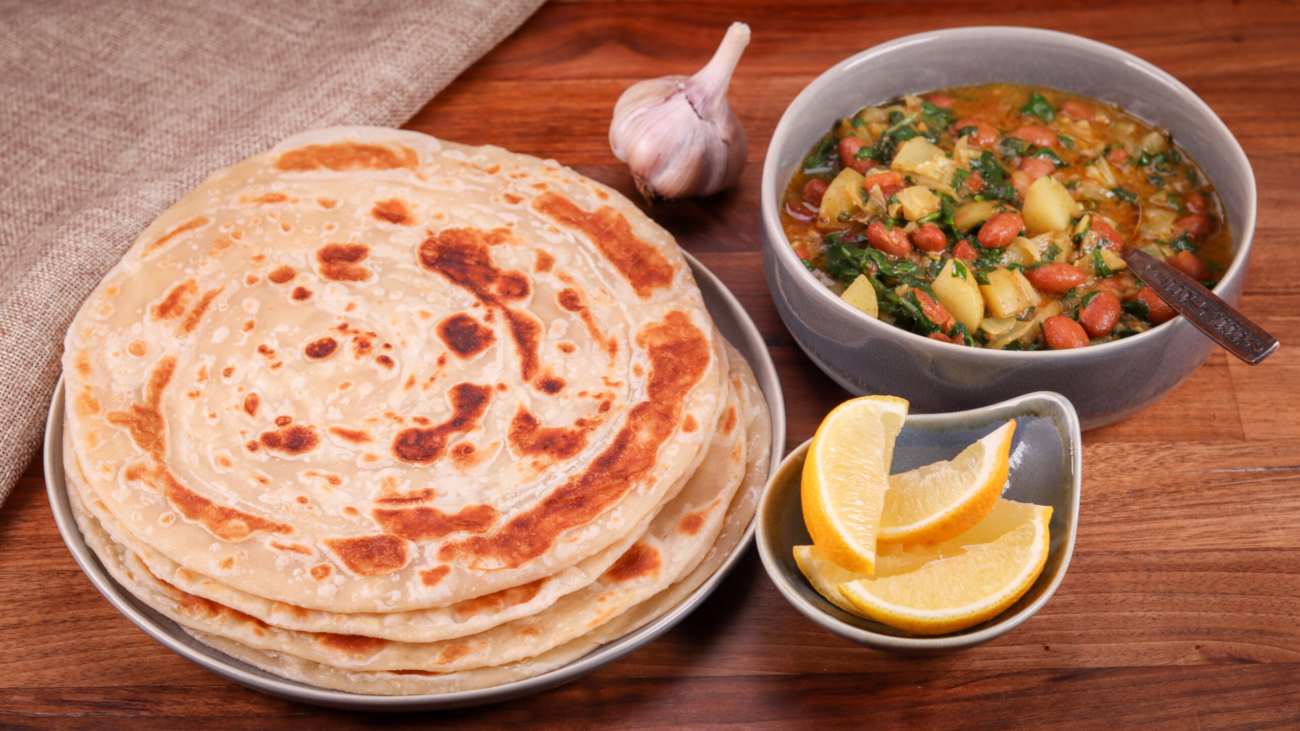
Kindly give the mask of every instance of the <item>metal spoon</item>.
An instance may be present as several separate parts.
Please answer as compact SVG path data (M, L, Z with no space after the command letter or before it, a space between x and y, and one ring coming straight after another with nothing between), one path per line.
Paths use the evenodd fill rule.
M1132 271L1163 300L1231 354L1252 365L1257 365L1278 349L1281 345L1275 338L1195 280L1143 251L1125 246L1121 253Z

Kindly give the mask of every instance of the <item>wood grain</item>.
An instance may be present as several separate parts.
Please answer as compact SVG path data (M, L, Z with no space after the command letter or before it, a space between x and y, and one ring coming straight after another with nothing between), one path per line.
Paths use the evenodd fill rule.
M706 200L654 205L649 212L730 286L758 324L776 360L786 392L789 447L808 439L823 415L846 396L804 357L778 318L763 280L758 240L759 178L767 142L788 101L819 72L858 50L911 32L978 24L1029 25L1078 33L1126 49L1168 70L1204 98L1240 140L1255 169L1261 199L1256 242L1241 310L1278 336L1285 347L1262 367L1247 367L1218 353L1174 394L1132 418L1086 435L1078 549L1059 593L1032 620L998 641L953 656L921 659L894 657L851 645L810 624L777 594L752 551L708 603L663 638L613 666L551 692L486 708L434 714L381 716L320 709L264 697L201 670L160 647L115 612L81 573L57 535L36 462L0 512L0 728L224 729L417 727L536 728L1141 728L1252 729L1300 727L1300 390L1300 249L1292 243L1300 221L1295 199L1300 167L1300 6L1279 0L980 2L616 2L553 2L416 115L410 128L469 143L493 143L559 160L634 197L631 180L607 149L609 112L624 87L644 76L692 72L707 59L729 21L750 22L755 36L734 81L732 99L750 135L749 167L737 188Z

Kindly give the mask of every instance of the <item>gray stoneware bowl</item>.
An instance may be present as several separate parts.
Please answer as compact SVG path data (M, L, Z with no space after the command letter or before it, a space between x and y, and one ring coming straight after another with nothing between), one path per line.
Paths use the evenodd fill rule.
M896 441L891 474L955 457L962 449L1014 417L1017 423L1011 451L1009 476L1002 495L1011 500L1052 506L1049 555L1042 573L1024 596L996 618L959 632L935 637L914 636L886 625L854 616L834 606L817 592L799 570L792 553L794 547L812 543L804 523L800 497L801 475L810 439L786 457L766 487L758 508L756 540L763 565L783 596L800 612L824 629L851 641L880 650L913 655L938 654L968 648L1001 636L1027 620L1045 604L1063 580L1073 551L1077 532L1081 476L1080 424L1073 406L1061 395L1042 391L976 410L947 414L909 415Z
M1008 27L975 27L916 34L871 48L836 65L805 88L788 108L775 131L765 160L762 185L763 249L766 278L780 315L804 351L831 377L854 394L883 393L907 398L915 411L938 412L979 407L1033 391L1050 390L1065 394L1077 409L1084 430L1119 420L1155 402L1191 375L1216 347L1182 316L1135 337L1071 351L1004 352L962 347L930 340L876 320L845 303L811 276L787 242L777 213L781 196L798 164L834 122L864 106L943 87L994 82L1044 85L1115 103L1144 120L1170 129L1175 140L1200 164L1220 193L1235 240L1235 258L1214 292L1235 306L1242 292L1256 219L1256 188L1251 166L1237 141L1210 108L1181 82L1138 57L1100 43L1060 32Z

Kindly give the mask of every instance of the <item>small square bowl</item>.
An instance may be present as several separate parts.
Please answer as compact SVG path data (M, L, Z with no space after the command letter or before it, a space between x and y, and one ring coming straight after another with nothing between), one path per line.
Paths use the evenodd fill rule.
M1077 530L1082 458L1079 418L1067 398L1052 392L1037 392L979 409L945 414L909 415L896 441L891 474L955 457L961 450L1012 418L1017 424L1011 449L1009 475L1002 497L1015 501L1051 506L1050 549L1044 569L1027 593L1008 609L987 622L943 636L915 636L898 629L846 613L823 598L804 577L793 558L793 547L811 544L801 508L800 489L803 466L810 439L787 456L765 488L757 514L757 542L764 567L784 597L802 614L829 631L853 642L881 650L912 655L936 654L968 648L992 640L1020 625L1044 605L1062 582L1073 552Z

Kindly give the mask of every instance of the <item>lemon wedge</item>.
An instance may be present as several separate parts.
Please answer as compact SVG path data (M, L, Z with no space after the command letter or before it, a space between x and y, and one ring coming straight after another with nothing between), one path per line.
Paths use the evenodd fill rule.
M889 480L888 476L895 438L901 429L908 410L908 401L890 396L867 396L847 401L832 411L820 425L809 448L802 476L801 497L805 522L814 544L828 559L853 572L870 575L874 572L876 537Z
M890 477L890 487L886 493L877 538L879 544L910 544L935 545L959 535L983 519L998 501L1008 475L1010 450L1016 423L1012 420L968 447L952 460L938 462Z
M894 546L880 553L875 576L861 576L838 584L840 596L862 616L923 636L954 632L984 622L1010 607L1031 587L1045 565L1050 545L1048 526L1053 508L999 500L987 517L964 534L931 548ZM826 596L823 586L833 580L829 574L810 581Z

